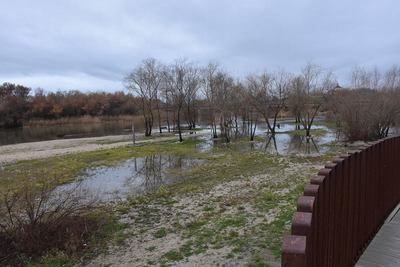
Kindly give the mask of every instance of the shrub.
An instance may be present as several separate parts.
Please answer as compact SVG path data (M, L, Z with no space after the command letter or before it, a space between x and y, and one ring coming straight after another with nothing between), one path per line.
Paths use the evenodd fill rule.
M367 141L379 139L388 136L389 131L394 125L398 119L400 111L400 106L398 100L400 96L398 92L384 91L380 91L368 89L357 89L353 90L342 90L332 97L332 110L335 115L337 122L341 127L348 140L352 141L361 140Z
M25 182L23 187L17 190L10 190L1 196L0 205L0 265L20 265L27 259L32 260L36 260L43 256L59 252L70 257L78 256L86 246L92 234L98 230L100 226L98 219L90 214L94 211L94 201L90 200L84 199L76 187L66 190L60 190L54 189L54 184L46 183L39 183Z

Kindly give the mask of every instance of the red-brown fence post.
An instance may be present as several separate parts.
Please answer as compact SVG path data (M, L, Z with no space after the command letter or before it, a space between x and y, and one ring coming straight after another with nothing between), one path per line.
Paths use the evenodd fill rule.
M284 237L282 247L282 267L306 267L306 237L304 236L297 236L292 235Z
M304 186L304 195L299 198L297 204L297 210L293 217L291 235L285 237L282 246L282 266L351 266L355 263L362 252L391 211L400 202L400 174L397 170L400 165L400 137L392 137L362 146L360 150L353 151L340 157L325 165L325 168L320 170L317 176L312 177L309 184Z

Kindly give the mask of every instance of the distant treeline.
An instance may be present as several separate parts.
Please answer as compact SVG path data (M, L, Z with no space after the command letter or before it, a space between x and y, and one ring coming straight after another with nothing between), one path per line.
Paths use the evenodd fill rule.
M84 93L75 90L71 91L62 91L46 93L41 89L37 89L33 94L31 88L10 83L3 83L0 87L0 127L15 127L22 126L23 122L33 118L48 119L55 119L65 117L74 117L87 115L94 116L105 116L128 115L137 114L138 99L131 94L127 94L123 92L108 93L104 92L96 92Z

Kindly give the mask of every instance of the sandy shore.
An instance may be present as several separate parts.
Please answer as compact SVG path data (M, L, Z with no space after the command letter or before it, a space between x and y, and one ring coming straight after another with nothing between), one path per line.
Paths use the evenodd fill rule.
M41 159L56 156L82 152L93 151L101 149L108 149L127 145L132 143L132 135L118 135L114 136L92 137L88 138L66 139L24 143L0 146L0 165L3 164L24 160ZM148 139L144 139L142 134L137 134L137 143L151 142L156 140L161 141L172 140L177 138L176 136L169 134L165 134L165 136L157 136L156 138Z

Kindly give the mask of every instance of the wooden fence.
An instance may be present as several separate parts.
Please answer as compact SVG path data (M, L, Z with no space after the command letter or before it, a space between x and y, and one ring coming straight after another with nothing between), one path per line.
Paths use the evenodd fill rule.
M353 266L385 220L390 213L400 201L400 137L390 137L364 146L359 150L350 152L335 159L318 172L318 175L311 178L310 183L305 186L304 195L299 198L297 204L297 210L294 214L291 229L291 235L285 237L282 246L282 266L294 266L298 267L307 266Z

